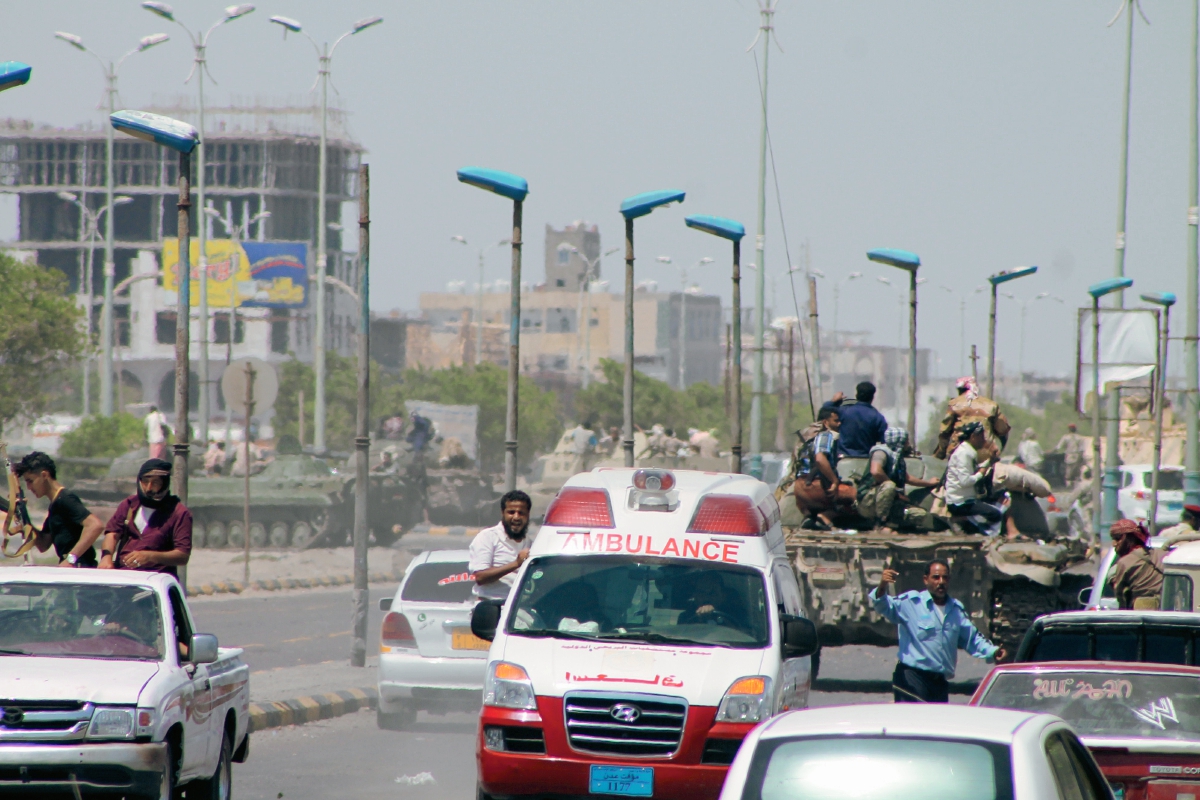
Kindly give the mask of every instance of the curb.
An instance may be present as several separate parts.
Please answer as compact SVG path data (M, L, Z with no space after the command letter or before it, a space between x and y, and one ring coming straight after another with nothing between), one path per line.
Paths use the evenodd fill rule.
M893 693L891 680L846 679L818 678L812 685L812 691L835 693L856 693L889 694ZM970 696L974 693L979 684L978 680L950 681L947 688L950 694L966 695Z
M265 704L251 703L249 707L249 732L254 732L334 718L363 709L373 709L377 707L378 697L376 687L352 689L313 696L307 696Z
M230 593L238 594L249 589L267 591L301 588L331 587L354 584L354 575L344 574L311 579L281 579L252 581L248 584L238 581L226 581L187 587L187 594L191 596L210 595ZM368 576L368 583L392 582L402 580L403 572L370 572Z

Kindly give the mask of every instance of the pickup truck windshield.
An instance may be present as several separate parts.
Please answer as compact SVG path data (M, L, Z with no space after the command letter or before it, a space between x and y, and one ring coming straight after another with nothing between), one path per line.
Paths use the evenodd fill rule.
M1000 674L990 685L980 701L980 705L1054 714L1068 721L1081 736L1125 737L1200 740L1200 679L1192 676L1128 672L1091 672L1071 670L1041 670L1036 673L1017 672Z
M0 587L0 658L28 656L161 660L164 652L164 636L157 593L147 587L76 584L2 583Z
M762 575L752 569L686 560L598 556L549 556L529 564L517 592L514 612L509 617L508 633L531 636L643 641L659 644L690 644L760 649L769 643L766 591Z

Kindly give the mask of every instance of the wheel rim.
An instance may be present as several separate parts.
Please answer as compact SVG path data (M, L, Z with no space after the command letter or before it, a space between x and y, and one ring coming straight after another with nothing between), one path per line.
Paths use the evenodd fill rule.
M218 776L217 797L221 800L230 800L231 796L231 762L226 756L228 752L228 747L227 745L222 755L221 765L219 765Z
M308 522L302 521L295 524L292 533L292 546L298 548L302 548L306 546L311 539L313 534L312 529Z
M277 522L272 525L269 536L270 544L274 547L287 547L290 539L290 532L287 523L283 522Z
M228 541L227 536L227 530L225 524L218 522L211 522L206 527L206 542L208 547L217 548L225 547Z

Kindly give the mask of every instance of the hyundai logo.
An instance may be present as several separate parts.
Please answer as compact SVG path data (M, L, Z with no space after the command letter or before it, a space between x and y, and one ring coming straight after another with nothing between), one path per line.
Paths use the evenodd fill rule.
M3 709L0 719L5 726L17 726L21 724L24 718L24 713L22 709L17 707L9 707Z
M610 710L610 716L618 721L626 723L634 723L639 719L642 713L641 709L634 705L621 703L613 706Z

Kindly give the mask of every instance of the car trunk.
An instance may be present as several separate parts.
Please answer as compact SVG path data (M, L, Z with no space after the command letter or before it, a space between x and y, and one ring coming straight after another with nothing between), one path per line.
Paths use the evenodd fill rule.
M474 585L467 563L454 561L429 561L415 567L408 575L401 591L400 611L409 620L420 655L427 658L486 658L489 643L474 636L470 630L470 618L474 603L471 591Z

